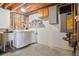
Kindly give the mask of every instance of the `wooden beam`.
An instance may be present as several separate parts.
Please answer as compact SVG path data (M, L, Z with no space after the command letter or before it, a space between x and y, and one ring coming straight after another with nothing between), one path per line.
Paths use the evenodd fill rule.
M9 4L4 7L7 8L13 4L11 3L9 3Z
M0 6L1 8L4 3L1 3Z
M73 10L74 8L73 15L73 49L74 47L73 51L73 55L76 55L76 50L77 44L77 40L76 29L77 31L76 26L76 3L74 3L74 7Z
M25 5L27 3L24 3L18 6L11 10L14 11L21 7Z

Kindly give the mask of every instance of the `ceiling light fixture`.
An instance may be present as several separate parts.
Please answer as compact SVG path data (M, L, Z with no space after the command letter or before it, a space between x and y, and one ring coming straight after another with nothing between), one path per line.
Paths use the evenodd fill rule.
M23 6L20 10L23 12L26 12L26 10Z

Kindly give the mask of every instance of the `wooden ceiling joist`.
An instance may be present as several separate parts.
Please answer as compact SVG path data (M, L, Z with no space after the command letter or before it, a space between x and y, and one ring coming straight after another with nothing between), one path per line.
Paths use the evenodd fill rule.
M24 3L12 9L12 11L14 11L25 5L27 3Z
M1 3L0 6L1 8L4 3Z
M12 12L22 13L20 9L22 7L23 7L27 10L26 11L25 13L30 14L34 12L35 12L40 9L49 7L50 6L56 5L56 3L0 3L0 7L6 9L8 9Z
M44 8L51 6L58 5L56 4L40 4L38 5L39 4L35 5L32 7L28 9L30 10L26 13L29 14L38 10Z
M13 4L11 3L9 3L9 4L4 7L7 8Z

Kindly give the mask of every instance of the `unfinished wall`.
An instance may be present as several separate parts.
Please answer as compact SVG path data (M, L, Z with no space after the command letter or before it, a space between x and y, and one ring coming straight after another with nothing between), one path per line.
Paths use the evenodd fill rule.
M65 33L60 32L60 24L54 25L47 24L46 27L47 28L39 29L38 32L38 43L44 44L50 46L51 48L56 47L62 48L65 49L72 49L68 46L68 42L67 42L62 39L65 35Z

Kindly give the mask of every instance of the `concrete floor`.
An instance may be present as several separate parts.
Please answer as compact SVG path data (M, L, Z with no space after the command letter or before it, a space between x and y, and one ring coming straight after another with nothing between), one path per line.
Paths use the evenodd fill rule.
M30 45L29 47L26 47L22 49L12 52L8 52L8 53L1 55L4 56L71 56L72 55L72 51L71 50L67 50L58 48L51 48L45 45L39 44L32 44L34 45Z

